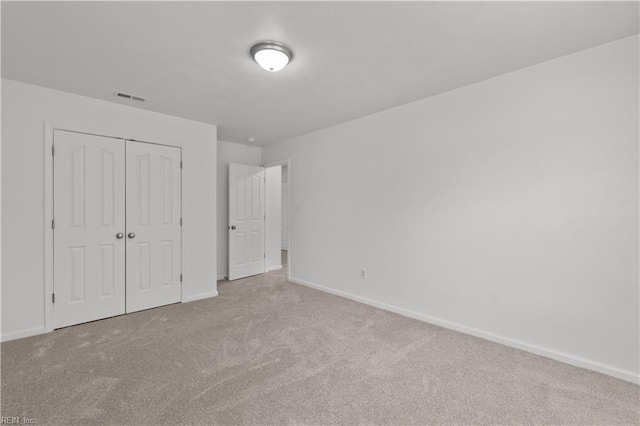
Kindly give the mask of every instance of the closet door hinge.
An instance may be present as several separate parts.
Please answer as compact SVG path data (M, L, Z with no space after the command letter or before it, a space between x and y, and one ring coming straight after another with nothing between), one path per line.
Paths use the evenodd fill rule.
M56 146L52 145L52 151L51 149L52 155L52 156L55 155L55 147Z
M52 303L55 303L55 293L52 293Z
M180 217L180 226L184 225L183 224L183 219L184 218Z
M180 274L180 282L184 281L183 280L183 274Z
M52 219L51 224L52 229L55 229L55 221L56 220Z
M183 166L183 162L181 159L180 163L180 167L182 170Z

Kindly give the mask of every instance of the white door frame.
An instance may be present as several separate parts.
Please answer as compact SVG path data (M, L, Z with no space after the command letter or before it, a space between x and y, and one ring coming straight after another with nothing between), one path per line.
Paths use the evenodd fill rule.
M44 259L44 295L43 299L44 307L44 324L45 332L50 332L54 330L53 306L52 296L54 288L53 282L54 262L54 233L52 228L54 193L53 158L54 130L64 131L120 139L124 143L128 140L145 143L175 147L180 149L182 159L182 146L147 141L138 139L134 136L128 137L120 135L115 136L104 130L92 131L69 124L53 123L49 121L44 121L43 161L44 165L43 184L44 188L43 211L43 227L44 245L43 249ZM181 226L181 271L184 266L184 237ZM186 301L185 287L181 281L181 302ZM183 188L181 179L181 218L183 214L183 207L182 198Z
M289 158L281 160L267 163L261 166L265 168L277 166L287 166L288 180L289 180L288 191L289 206L288 223L289 235L287 263L287 279L289 280L291 276L292 264L291 258L292 258L291 254L293 247L291 235L292 232L291 223L291 174L290 159ZM266 249L266 237L265 239L265 251Z

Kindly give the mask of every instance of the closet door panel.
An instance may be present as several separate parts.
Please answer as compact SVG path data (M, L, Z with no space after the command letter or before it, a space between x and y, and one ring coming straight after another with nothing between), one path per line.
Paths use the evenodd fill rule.
M54 328L58 328L125 313L125 241L122 237L125 229L125 141L112 138L55 130L54 135L54 220Z
M127 219L127 289L126 312L133 312L181 301L181 223L181 174L180 163L181 153L179 148L144 143L127 140L126 150L127 176L126 189Z

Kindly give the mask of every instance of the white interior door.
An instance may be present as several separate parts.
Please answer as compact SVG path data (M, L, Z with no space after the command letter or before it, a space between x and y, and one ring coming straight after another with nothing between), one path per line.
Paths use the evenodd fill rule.
M181 172L180 168L181 152L179 148L131 141L126 141L126 218L127 224L126 247L126 312L132 312L182 301L181 300Z
M111 138L61 131L54 131L54 221L54 329L125 313L125 172L125 141Z
M228 254L229 262L229 280L265 273L265 242L264 238L265 224L265 169L261 167L229 163L229 250Z

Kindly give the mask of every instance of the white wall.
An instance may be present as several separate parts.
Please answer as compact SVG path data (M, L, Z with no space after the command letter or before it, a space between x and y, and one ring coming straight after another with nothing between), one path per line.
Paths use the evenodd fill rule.
M282 166L274 166L266 168L265 209L266 222L265 225L265 241L266 259L265 268L267 272L282 268L281 255L281 218L282 198L281 194L282 188Z
M266 147L262 152L265 163L290 158L292 266L293 279L417 317L635 381L639 370L638 180L639 136L638 36L554 60L463 88ZM367 279L359 279L359 268L367 268Z
M218 141L217 172L218 183L217 202L217 213L218 221L217 228L218 232L217 251L217 279L222 280L227 275L228 269L228 178L228 163L236 163L257 166L261 165L261 149L257 147L253 147L229 142Z
M44 123L110 136L116 136L167 144L182 147L183 165L183 302L217 295L215 262L216 256L216 174L213 166L216 162L216 126L178 118L121 105L3 79L2 85L2 339L6 340L44 332L45 320L44 306L51 298L44 295L44 235L51 230L44 227L44 183L50 184L50 177L44 175Z

